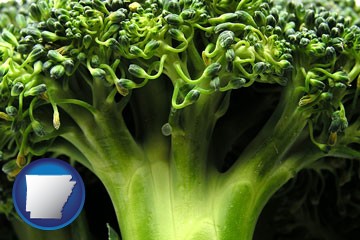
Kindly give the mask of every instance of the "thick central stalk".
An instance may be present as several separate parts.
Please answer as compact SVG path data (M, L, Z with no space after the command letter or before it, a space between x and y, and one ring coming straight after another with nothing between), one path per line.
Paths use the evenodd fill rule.
M214 185L203 187L198 187L198 192L192 191L185 195L181 188L174 188L177 180L172 178L171 169L163 160L147 166L140 167L133 174L128 185L124 186L118 182L116 177L121 174L112 169L98 174L108 191L114 205L120 225L122 237L126 240L232 240L236 239L251 240L257 219L263 207L274 192L292 177L292 172L285 166L261 180L256 180L251 174L244 172L232 183L227 182L223 175L213 176L218 181L214 181Z

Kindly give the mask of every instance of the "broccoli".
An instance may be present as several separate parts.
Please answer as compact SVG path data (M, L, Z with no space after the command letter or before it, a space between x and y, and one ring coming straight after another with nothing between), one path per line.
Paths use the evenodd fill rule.
M15 2L2 3L0 19L0 146L3 169L9 179L14 179L19 171L32 160L47 154L54 156L64 155L88 168L101 180L110 195L117 217L123 239L139 240L186 239L250 240L263 207L278 189L304 169L325 158L360 159L360 107L359 103L360 77L360 18L354 1L340 1L228 0L138 0L80 0L29 0L19 5Z

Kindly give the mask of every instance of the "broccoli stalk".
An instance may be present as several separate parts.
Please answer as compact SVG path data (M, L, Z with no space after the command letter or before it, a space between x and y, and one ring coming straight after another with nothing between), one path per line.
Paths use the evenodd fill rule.
M252 239L257 219L266 203L277 190L302 169L327 156L360 159L360 138L358 98L359 94L359 54L357 47L360 28L353 23L357 20L351 1L343 5L331 3L350 17L334 14L322 6L305 3L258 1L164 1L150 0L142 2L112 1L44 1L26 3L30 11L29 16L22 9L8 13L2 22L0 83L1 137L0 148L6 161L3 170L11 180L34 157L49 153L55 156L64 154L87 167L97 175L109 193L117 216L123 239L197 239ZM226 161L226 154L241 140L245 143L232 159ZM262 96L255 100L251 93L262 92ZM247 136L255 129L253 139Z

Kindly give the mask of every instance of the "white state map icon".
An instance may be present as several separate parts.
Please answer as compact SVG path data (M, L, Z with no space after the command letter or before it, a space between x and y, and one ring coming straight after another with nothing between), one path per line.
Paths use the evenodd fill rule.
M62 211L65 204L68 200L77 181L71 181L72 177L71 175L25 175L26 179L27 192L26 193L26 211L30 213L30 218L35 219L35 218L44 219L62 219Z

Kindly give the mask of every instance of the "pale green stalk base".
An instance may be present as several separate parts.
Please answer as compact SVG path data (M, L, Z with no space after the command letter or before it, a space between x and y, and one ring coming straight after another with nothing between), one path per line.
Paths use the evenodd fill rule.
M199 186L197 193L185 194L178 192L182 190L177 188L169 167L159 161L149 167L140 167L133 175L126 189L116 182L116 173L99 174L100 178L107 188L115 207L121 229L123 240L234 240L238 239L245 240L251 240L258 216L272 194L292 177L293 172L284 166L258 180L254 179L254 174L246 171L239 173L238 180L232 184L217 180L227 179L219 174L208 184Z

